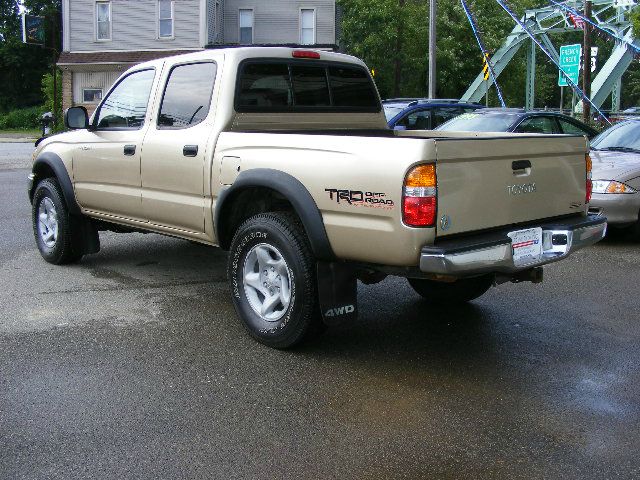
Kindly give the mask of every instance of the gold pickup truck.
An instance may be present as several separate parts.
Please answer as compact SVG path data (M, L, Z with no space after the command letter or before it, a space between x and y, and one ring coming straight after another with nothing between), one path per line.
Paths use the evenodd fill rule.
M357 314L357 281L374 284L388 275L406 276L411 287L432 303L472 301L500 282L542 281L542 266L604 238L606 220L587 215L591 186L587 141L584 137L389 131L370 72L360 60L341 54L300 49L255 47L204 51L140 64L122 74L90 119L82 106L65 112L65 124L71 131L42 140L36 148L29 188L36 245L46 261L63 265L99 251L99 230L146 231L178 237L229 250L228 272L234 306L251 336L274 348L291 347L330 324L351 319Z

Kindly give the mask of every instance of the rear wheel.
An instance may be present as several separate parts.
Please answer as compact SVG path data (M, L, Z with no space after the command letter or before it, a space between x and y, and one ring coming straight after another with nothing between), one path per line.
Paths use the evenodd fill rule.
M232 240L228 268L234 306L249 334L258 341L270 347L283 349L294 346L321 330L317 293L315 262L307 239L297 218L293 214L277 212L260 214L250 218L239 227Z
M77 261L83 256L82 249L75 245L73 234L73 220L69 213L57 181L49 177L39 183L34 194L32 205L32 218L34 235L37 246L42 256L47 262L58 265L70 263Z
M468 302L480 297L492 287L494 280L493 275L485 275L487 276L459 279L454 282L441 282L424 279L413 279L409 278L408 281L412 288L425 299L430 302L436 304L451 304Z

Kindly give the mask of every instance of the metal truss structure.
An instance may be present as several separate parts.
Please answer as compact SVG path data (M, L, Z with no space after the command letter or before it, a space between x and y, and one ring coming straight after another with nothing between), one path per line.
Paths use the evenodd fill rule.
M592 82L590 95L592 102L600 108L611 93L612 99L612 111L620 111L621 80L623 75L634 59L634 53L627 43L640 47L640 39L635 40L628 17L628 12L636 6L635 2L627 0L592 0L593 9L592 20L599 28L612 34L611 40L615 42L613 51ZM581 31L582 20L559 5L553 5L546 7L526 11L522 22L548 50L557 62L559 61L558 49L552 43L549 34ZM491 58L495 76L499 76L521 48L527 45L526 108L531 110L534 105L536 59L536 46L530 36L520 25L516 25L503 44ZM472 83L461 100L476 102L480 101L485 93L486 87L482 71ZM569 0L561 3L577 11L583 11L585 3L581 0ZM489 86L493 85L493 78L489 78ZM625 40L616 40L615 37Z

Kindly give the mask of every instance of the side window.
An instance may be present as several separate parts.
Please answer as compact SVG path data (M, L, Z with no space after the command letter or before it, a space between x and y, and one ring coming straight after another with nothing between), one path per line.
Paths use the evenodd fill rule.
M439 108L435 109L434 114L434 123L433 128L437 127L449 120L464 113L463 109L458 107L452 108L444 107L446 108Z
M155 70L145 70L132 73L123 79L110 93L99 108L96 118L96 124L99 129L122 128L140 129L144 124L148 102L155 74Z
M295 105L300 106L330 106L330 99L325 68L321 67L307 66L292 66L291 70L295 100Z
M215 63L200 63L176 66L171 71L166 85L158 119L158 126L163 127L186 128L202 122L207 117L210 107L212 93L217 69Z
M534 117L524 120L518 127L516 132L521 133L552 134L557 133L554 119L547 117Z
M558 118L558 121L564 134L579 135L585 135L590 137L591 133L583 129L577 125L564 119Z
M431 124L431 110L423 110L421 111L415 111L406 116L398 122L398 125L402 125L408 130L428 130L432 129Z
M289 73L287 64L277 64L258 63L254 64L249 64L244 67L240 80L238 103L240 107L287 107L293 105L293 101L290 83L289 82Z

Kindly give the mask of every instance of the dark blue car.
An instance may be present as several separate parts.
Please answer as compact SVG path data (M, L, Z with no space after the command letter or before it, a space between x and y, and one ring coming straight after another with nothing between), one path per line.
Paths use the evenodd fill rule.
M434 99L400 98L398 99L391 99L383 101L383 105L385 114L389 127L393 129L410 130L430 130L455 117L462 114L472 112L484 107L482 105L474 103L465 103L457 100L443 99Z

